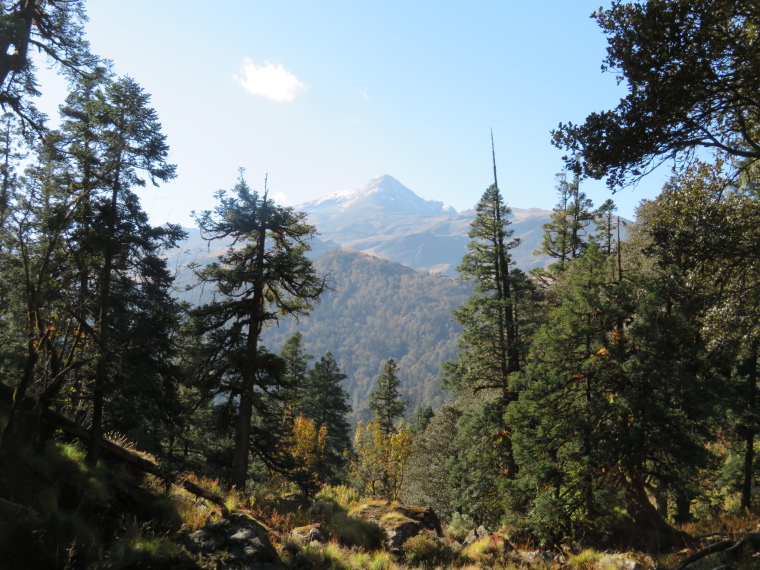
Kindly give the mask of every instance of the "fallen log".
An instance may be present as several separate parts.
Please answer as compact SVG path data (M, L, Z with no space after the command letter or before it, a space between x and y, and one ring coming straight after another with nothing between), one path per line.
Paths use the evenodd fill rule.
M117 444L101 438L99 442L99 446L105 456L124 462L138 469L182 488L194 495L204 499L220 507L223 517L229 514L224 498L174 473L165 470L155 463ZM89 431L64 415L44 407L41 412L42 420L70 436L89 442L92 436ZM14 401L14 390L0 382L0 400ZM20 403L21 409L34 410L37 403L34 399L26 397Z
M682 570L691 564L714 553L728 550L737 544L734 540L723 540L710 545L686 558L673 568L672 570Z
M691 564L710 555L720 552L724 552L729 555L736 558L740 557L744 548L748 546L756 551L760 550L760 532L749 532L739 540L735 540L727 539L716 542L686 558L671 570L682 570ZM718 570L726 566L733 566L732 563L715 568L714 570Z

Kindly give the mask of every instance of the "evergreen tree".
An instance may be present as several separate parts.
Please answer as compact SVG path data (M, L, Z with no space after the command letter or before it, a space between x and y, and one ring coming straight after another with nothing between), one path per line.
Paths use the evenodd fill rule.
M580 189L580 178L578 174L574 174L572 182L567 180L567 170L557 175L559 200L552 213L550 222L543 225L544 233L540 253L544 254L556 259L560 270L564 269L568 262L582 254L587 243L586 229L593 220L592 203Z
M156 182L172 178L175 169L165 161L168 150L154 111L146 106L149 98L131 79L113 80L105 69L78 84L61 111L64 119L59 130L50 134L40 152L38 165L28 169L24 191L16 194L7 220L15 233L13 255L27 278L19 284L24 293L27 339L37 338L27 354L18 394L23 395L34 382L40 383L36 394L45 406L56 400L74 412L83 411L82 402L92 403L86 415L92 423L91 456L93 460L102 428L105 399L126 396L112 408L111 429L155 431L147 426L161 423L169 412L154 409L173 402L170 376L173 332L177 324L176 302L170 297L171 277L162 258L163 248L172 247L183 234L178 227L152 228L130 188L144 184L144 175ZM74 394L72 399L59 397L62 393ZM62 389L73 382L68 393Z
M581 523L591 522L623 507L642 532L656 536L663 544L681 540L647 496L647 486L655 482L675 490L683 484L683 474L705 465L706 423L690 422L689 417L710 417L710 379L699 374L701 346L687 315L676 305L661 274L642 271L639 257L627 263L624 279L619 279L615 261L593 243L584 255L569 267L555 284L556 302L534 340L521 386L521 400L509 408L506 417L515 430L516 457L519 467L516 489L542 489L538 495L528 495L528 515L539 531L557 539L553 533L573 534Z
M264 413L255 406L261 399L260 391L264 391L275 378L265 372L259 341L263 327L285 315L306 315L325 287L325 278L317 274L305 254L310 248L308 241L315 233L314 227L305 223L305 215L277 205L267 196L266 188L263 196L252 190L241 175L230 197L224 190L218 193L219 204L214 211L206 211L195 217L205 237L208 241L224 239L232 244L219 260L198 271L199 282L214 285L219 299L198 309L198 317L204 321L203 328L209 335L209 342L221 347L229 347L235 385L230 387L236 396L234 443L229 481L231 486L244 490L247 477L254 410L258 414Z
M166 301L171 280L157 253L163 245L172 246L182 234L178 227L152 229L131 188L145 186L147 178L155 185L174 178L176 167L167 162L169 149L155 110L148 106L149 97L132 78L112 79L106 69L83 81L78 90L73 92L62 111L64 118L59 137L52 138L51 154L69 152L72 159L71 181L84 190L78 232L79 246L78 255L89 255L92 266L82 265L83 271L94 271L96 278L91 284L86 284L86 275L82 273L83 295L92 295L96 303L91 308L93 331L97 331L95 369L92 393L92 437L88 455L93 462L97 454L97 441L102 429L105 398L119 364L118 353L125 344L122 335L124 327L116 322L127 313L119 309L119 294L138 290L137 283L142 280L140 287L159 286L152 291L155 300L161 291Z
M413 438L411 427L401 420L396 426L396 420L402 416L409 402L402 399L398 390L399 382L397 375L397 366L392 358L384 362L383 373L377 378L375 390L371 393L369 407L372 414L372 420L366 424L361 420L357 426L354 438L354 452L355 458L350 465L351 479L360 491L374 495L379 494L393 500L397 499L403 487Z
M456 404L447 404L437 410L429 420L424 431L415 434L412 453L409 462L406 486L401 499L408 504L425 505L433 508L444 523L448 523L457 512L461 512L457 503L457 485L452 479L450 460L457 454L458 450L454 443L458 433L458 421L463 413Z
M304 352L302 345L302 334L296 330L283 344L278 355L283 360L284 370L282 379L286 392L284 405L293 407L293 413L298 414L301 402L306 399L305 385L309 369L308 362L314 357Z
M498 389L505 402L515 398L509 391L509 377L520 370L525 356L533 303L535 299L535 288L523 271L513 269L509 251L520 244L518 239L511 239L512 232L508 218L510 211L504 204L502 196L497 186L493 184L484 194L476 208L477 214L470 231L471 243L458 270L462 278L475 283L473 293L465 304L454 311L454 318L462 327L462 333L458 342L460 353L457 361L445 365L445 386L459 390L476 392L489 389Z
M303 385L301 397L296 409L299 414L315 423L318 429L326 429L326 444L324 457L317 465L318 480L332 484L338 484L345 479L344 469L346 461L346 455L351 447L350 427L346 418L351 411L351 407L348 402L348 393L340 386L346 378L329 351L315 363L313 368L308 374Z
M519 395L512 388L515 376L523 369L534 312L536 288L523 272L513 269L510 250L519 245L519 240L513 239L508 217L510 213L496 182L496 171L494 158L494 183L485 192L476 207L476 215L469 234L472 239L458 269L462 278L474 282L473 293L465 304L454 311L454 318L463 328L458 344L460 351L457 361L444 364L444 387L454 388L459 394L474 396L472 402L459 419L456 450L449 463L449 470L462 478L462 482L450 482L456 490L456 507L477 515L478 520L494 521L502 513L503 501L499 498L504 481L515 477L516 471L511 442L511 429L504 421L504 411Z
M430 421L434 416L435 414L431 406L427 405L421 405L423 406L418 406L414 413L412 424L412 429L415 435L416 436L424 433Z
M36 109L30 99L39 95L35 67L30 58L30 52L36 50L42 52L66 75L81 78L96 64L97 58L90 54L88 44L84 37L83 24L86 20L83 0L16 0L0 3L0 18L3 24L0 36L0 104L4 109L9 108L21 119L25 126L29 126L38 131L43 131L45 116Z
M611 256L615 250L615 246L620 238L620 230L621 222L620 217L614 214L617 208L611 199L607 199L594 213L594 222L596 231L595 235L591 236L591 240L599 244L602 249L606 252L608 256Z
M398 367L392 358L384 363L383 372L376 380L376 389L370 394L369 408L373 418L378 424L385 437L395 433L395 424L397 419L401 418L409 402L402 399L398 388L400 383L397 374Z

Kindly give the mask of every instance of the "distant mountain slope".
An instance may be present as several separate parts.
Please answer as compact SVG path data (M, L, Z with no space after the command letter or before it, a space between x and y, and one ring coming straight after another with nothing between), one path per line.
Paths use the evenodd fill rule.
M334 193L326 197L294 208L307 214L321 235L312 242L311 257L319 271L330 275L332 290L325 293L312 315L297 322L287 321L264 332L264 345L276 351L295 330L302 332L306 351L318 358L330 350L348 377L346 384L355 411L354 418L366 417L366 401L385 360L393 357L398 363L402 390L413 405L424 403L438 407L446 398L440 389L442 363L456 357L456 343L460 330L451 320L452 311L465 302L471 291L470 284L451 278L465 253L470 239L467 235L475 215L474 209L459 213L441 203L422 199L389 175L372 180L360 189ZM223 243L206 244L197 229L188 229L188 239L170 257L170 264L179 271L178 290L182 299L195 304L210 300L211 291L198 288L183 292L182 288L193 280L188 263L209 263L227 248ZM548 258L534 257L531 252L539 246L543 232L541 226L549 220L550 211L535 209L515 209L511 217L515 236L521 236L524 244L512 251L517 266L526 269L547 264Z
M322 239L347 248L395 261L419 271L434 272L454 276L469 243L468 232L475 215L474 209L459 213L440 202L422 199L391 176L385 175L371 180L361 188L333 193L323 198L296 206L296 210L306 212L310 222L318 228ZM539 248L543 231L541 226L550 220L551 211L534 208L514 210L511 219L515 237L521 238L522 244L512 252L517 266L525 270L548 264L549 258L541 256L533 256L533 251Z
M315 215L314 223L344 216L355 218L370 218L377 214L387 215L396 213L423 217L456 214L455 210L439 201L425 200L417 195L391 176L384 175L373 179L361 188L335 192L321 198L296 207L300 211L308 211Z
M423 402L438 407L446 398L440 387L442 362L456 357L456 341L461 329L451 321L451 311L466 301L471 291L470 284L449 277L419 273L397 263L348 250L331 250L316 260L316 269L329 275L332 290L325 293L312 314L299 323L289 320L267 330L263 336L264 345L276 351L295 330L302 332L304 349L317 358L330 350L347 378L345 386L350 395L355 419L366 416L366 402L385 360L393 357L398 364L402 392L415 406Z

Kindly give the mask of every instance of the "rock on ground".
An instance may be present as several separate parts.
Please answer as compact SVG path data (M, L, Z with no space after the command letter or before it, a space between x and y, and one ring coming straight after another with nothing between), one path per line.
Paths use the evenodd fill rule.
M218 522L210 524L187 536L186 545L189 551L198 556L204 561L216 561L218 570L280 570L284 567L275 549L270 542L266 529L254 519L242 513L232 513Z
M422 533L427 533L436 537L441 536L442 532L440 521L432 508L426 508L410 506L405 506L387 502L377 504L374 502L352 511L350 515L377 524L386 533L386 548L391 552L399 555L403 553L403 544L410 538Z

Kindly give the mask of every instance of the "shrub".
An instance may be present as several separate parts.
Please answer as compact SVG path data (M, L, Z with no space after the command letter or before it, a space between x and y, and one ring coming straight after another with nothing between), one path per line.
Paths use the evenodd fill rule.
M316 516L325 517L341 512L345 510L338 504L330 500L320 500L315 501L307 511L307 514Z
M587 549L569 558L567 564L572 570L594 570L602 557L602 554L593 550Z
M336 513L327 524L327 529L329 534L337 538L341 545L352 547L357 547L366 550L372 550L380 548L385 538L383 530L378 526L374 524L358 518L347 516L343 513Z
M403 544L402 548L406 558L409 563L417 566L430 567L436 564L444 564L451 561L453 554L450 549L446 548L442 543L420 534L410 538Z
M504 558L506 552L504 539L496 534L481 538L462 549L461 555L482 565L493 565Z
M444 531L444 535L457 541L462 542L468 535L471 530L475 526L472 520L468 517L459 513L455 513L450 522Z

